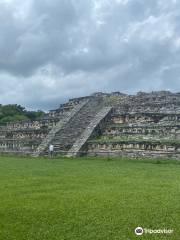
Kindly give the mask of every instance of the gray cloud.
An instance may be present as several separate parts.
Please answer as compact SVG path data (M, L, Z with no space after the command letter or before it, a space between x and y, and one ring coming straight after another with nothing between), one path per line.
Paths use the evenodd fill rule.
M147 1L141 0L70 0L0 0L0 80L1 86L0 103L18 103L31 108L38 108L47 109L55 107L69 98L86 95L96 91L116 91L135 92L139 90L150 90L169 89L173 91L180 91L179 63L180 59L180 2L175 0L151 0Z

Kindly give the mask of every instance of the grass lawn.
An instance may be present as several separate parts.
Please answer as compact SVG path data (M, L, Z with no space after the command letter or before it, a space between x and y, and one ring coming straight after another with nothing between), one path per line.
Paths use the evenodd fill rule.
M55 159L11 157L0 157L0 240L93 240L104 240L161 239L171 239L180 240L180 162L172 161L161 161L160 163L155 160L112 159L108 161L106 158L87 158L67 159L63 158ZM155 235L145 234L142 236L135 236L134 229L138 226L154 229L174 229L173 235Z

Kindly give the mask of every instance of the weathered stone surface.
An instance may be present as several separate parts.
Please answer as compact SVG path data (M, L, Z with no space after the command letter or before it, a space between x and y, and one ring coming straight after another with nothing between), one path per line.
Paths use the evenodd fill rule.
M77 156L78 154L81 150L89 138L93 135L94 131L96 131L96 128L101 122L103 120L107 117L110 112L112 108L110 107L105 107L100 111L99 111L89 124L81 135L75 142L69 151L68 150L67 156Z
M33 152L33 156L38 156L42 154L48 148L49 144L53 141L55 137L58 132L62 131L62 130L69 122L81 109L81 108L87 104L87 101L83 101L83 102L74 107L72 110L67 113L66 114L50 131L46 137L38 147L34 153Z
M53 137L49 143L53 144L54 145L55 153L58 154L66 154L80 137L81 135L86 129L92 121L96 115L103 107L103 98L98 96L99 97L90 97L87 102L70 120L67 124L65 124L63 128L56 132L56 133ZM46 150L46 155L47 153L47 148Z
M14 123L10 123L5 126L0 126L0 152L6 153L27 154L34 154L32 156L47 155L48 146L51 142L54 145L56 154L66 154L69 156L75 156L81 153L92 155L124 155L136 157L140 156L180 158L180 93L173 93L165 91L147 93L140 92L135 95L129 95L118 92L108 93L96 93L89 96L71 99L65 104L61 104L59 108L51 111L44 117L36 121L21 121Z

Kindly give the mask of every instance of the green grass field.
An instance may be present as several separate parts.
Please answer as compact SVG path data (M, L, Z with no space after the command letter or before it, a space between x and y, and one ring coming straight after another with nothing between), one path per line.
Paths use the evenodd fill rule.
M180 162L172 161L140 160L123 159L83 158L71 159L61 158L57 159L6 157L0 157L0 240L100 240L165 239L171 239L180 240ZM174 230L173 235L155 235L145 234L142 236L135 236L134 229L138 226L154 229L165 228Z

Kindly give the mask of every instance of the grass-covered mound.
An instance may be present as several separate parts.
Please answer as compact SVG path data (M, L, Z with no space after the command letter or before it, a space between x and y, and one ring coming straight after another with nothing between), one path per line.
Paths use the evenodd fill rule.
M74 240L96 240L159 239L179 239L180 235L180 162L170 161L115 159L108 160L104 158L54 159L33 158L1 157L0 160L0 239L7 240ZM174 229L174 234L170 236L158 235L145 235L142 237L136 237L133 230L138 226L155 229L160 228L165 228Z

